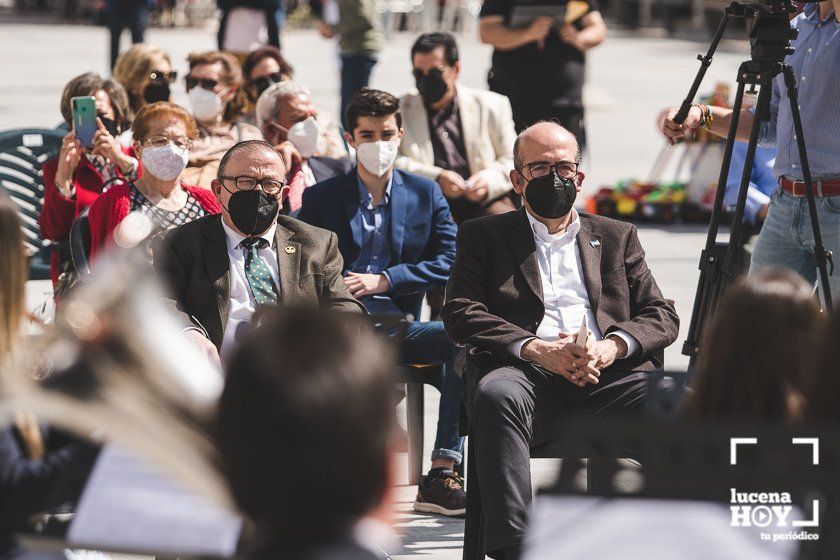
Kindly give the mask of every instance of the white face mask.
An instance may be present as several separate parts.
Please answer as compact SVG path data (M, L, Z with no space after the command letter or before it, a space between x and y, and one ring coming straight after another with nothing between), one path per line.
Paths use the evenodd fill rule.
M206 122L214 120L221 114L224 105L219 95L213 92L200 87L194 87L188 94L194 117L200 122Z
M186 167L189 157L189 150L179 148L172 143L168 143L167 145L158 147L150 147L142 149L141 160L144 171L161 180L168 181L176 179Z
M362 166L369 172L378 177L382 177L392 166L397 156L398 146L396 142L390 141L379 141L375 142L369 142L357 145L356 150L357 159Z
M319 125L314 117L310 117L295 124L288 129L287 138L298 150L304 159L310 158L317 150L321 134Z

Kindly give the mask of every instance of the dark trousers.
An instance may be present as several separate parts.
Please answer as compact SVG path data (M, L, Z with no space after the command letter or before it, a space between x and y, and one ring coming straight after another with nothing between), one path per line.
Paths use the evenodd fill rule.
M132 44L143 43L145 31L148 26L149 18L149 10L145 2L118 2L108 16L108 25L110 32L110 62L112 69L120 53L120 42L122 31L126 28L130 29Z
M550 103L538 103L528 100L517 100L511 96L512 113L517 134L538 121L555 121L574 134L578 140L581 150L585 149L587 139L584 122L584 106L554 106Z
M373 68L377 61L376 58L368 54L341 54L341 97L340 118L342 123L346 126L344 122L344 116L346 108L351 98L358 90L368 86Z
M580 388L558 375L551 375L527 366L522 368L504 367L491 371L478 382L474 395L471 429L484 510L484 551L489 552L516 545L522 542L532 498L530 463L530 448L556 440L561 436L565 421L576 414L633 414L639 411L646 393L646 373L603 373L598 384Z

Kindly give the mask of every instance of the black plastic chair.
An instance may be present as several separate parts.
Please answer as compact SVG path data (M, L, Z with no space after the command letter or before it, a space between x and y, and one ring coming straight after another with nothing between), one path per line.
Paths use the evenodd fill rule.
M395 370L395 383L404 385L405 393L407 420L408 450L408 483L415 486L420 483L423 471L422 467L424 448L424 385L429 384L440 390L443 382L443 364L412 364L398 366ZM375 314L368 317L376 330L387 336L388 340L399 347L403 342L407 322L403 317L387 314Z
M408 483L412 485L419 485L423 473L424 441L424 385L429 384L441 390L443 375L443 367L440 363L430 365L410 365L398 367L396 373L397 383L405 384L408 444Z
M90 273L89 256L90 256L91 238L88 213L90 208L85 208L76 218L71 227L69 243L70 253L73 265L80 280L84 280Z
M0 189L8 194L17 208L23 224L26 248L31 255L29 278L35 280L49 279L49 268L52 244L41 237L38 221L43 207L43 195L42 166L44 162L58 154L65 131L52 129L32 129L11 130L0 133Z

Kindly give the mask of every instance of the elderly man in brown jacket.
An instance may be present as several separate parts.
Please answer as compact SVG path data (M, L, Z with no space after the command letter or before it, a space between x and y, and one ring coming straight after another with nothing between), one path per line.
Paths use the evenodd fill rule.
M286 216L278 215L280 204L286 190L286 170L280 155L266 141L246 141L233 146L221 160L217 179L212 182L213 191L222 210L221 214L207 216L171 230L155 252L155 269L167 289L172 306L188 326L187 336L214 361L226 361L236 347L242 335L259 322L261 307L277 305L319 306L354 313L365 313L362 305L352 297L342 278L343 263L335 234Z
M523 195L523 210L471 220L461 225L442 314L448 335L457 343L475 346L472 359L481 364L483 374L468 404L485 515L484 550L495 559L517 558L531 499L529 448L556 439L566 417L584 411L595 413L632 411L641 405L646 387L644 371L661 367L662 350L677 338L679 321L672 302L663 297L647 265L634 225L576 212L572 207L584 176L578 169L580 149L573 135L557 124L543 122L526 129L516 140L511 178L516 192ZM588 343L575 344L583 324L588 328Z

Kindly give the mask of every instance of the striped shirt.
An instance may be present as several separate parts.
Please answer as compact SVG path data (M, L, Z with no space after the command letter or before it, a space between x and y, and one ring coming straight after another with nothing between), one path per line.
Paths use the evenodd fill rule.
M787 56L785 62L791 66L796 79L801 117L811 175L814 180L840 178L840 24L836 21L833 11L826 19L820 20L816 3L808 3L802 13L791 21L791 26L799 31L799 36L791 43L795 50L794 54ZM769 122L761 123L759 143L763 145L775 145L777 153L774 169L775 176L801 181L803 177L791 112L783 74L774 77Z

